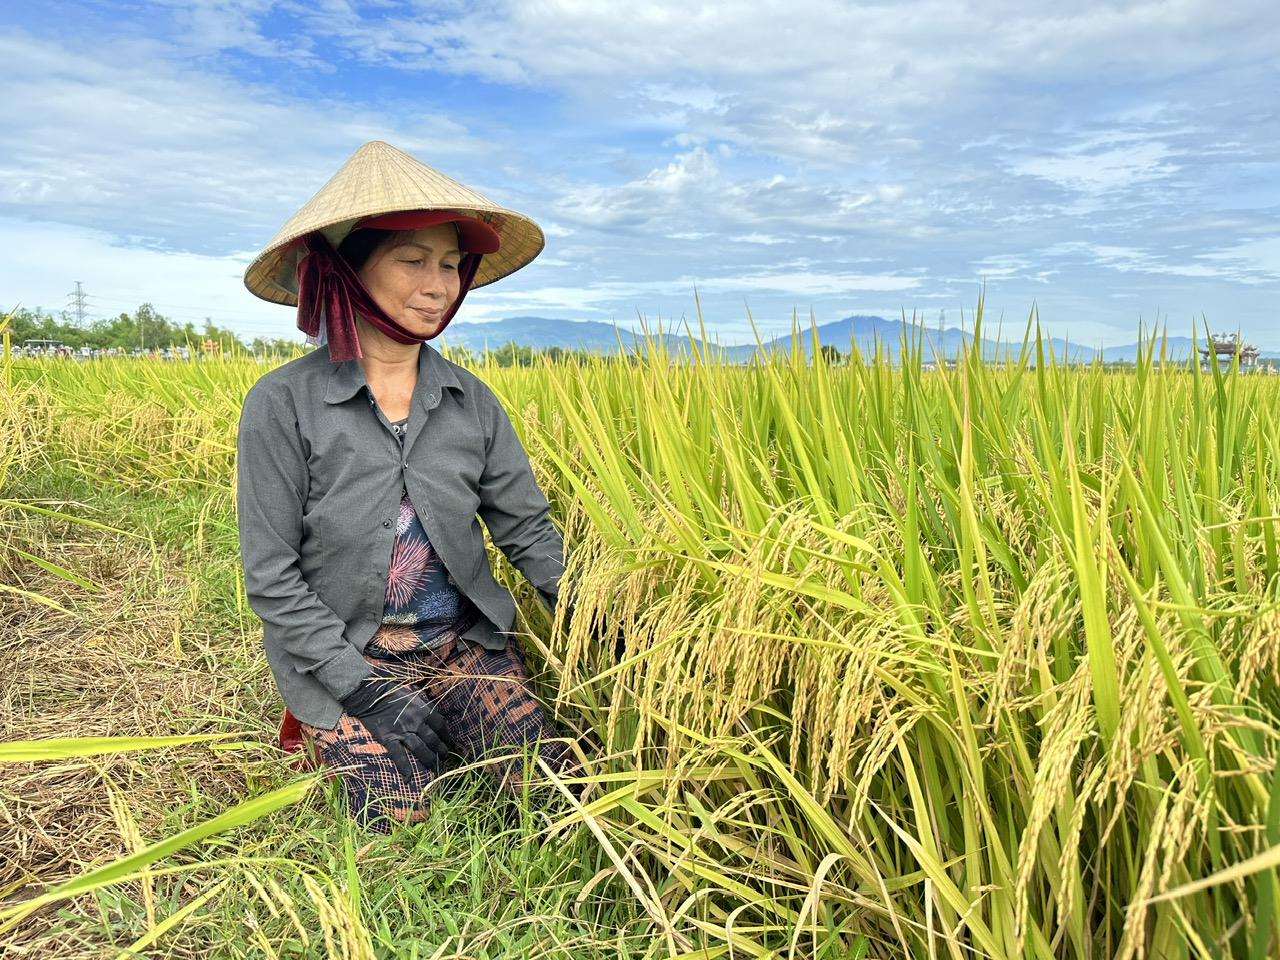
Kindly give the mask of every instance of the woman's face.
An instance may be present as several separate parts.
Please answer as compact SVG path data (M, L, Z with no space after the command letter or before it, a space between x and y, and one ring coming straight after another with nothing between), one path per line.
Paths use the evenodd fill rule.
M386 314L414 334L427 338L434 336L443 325L445 313L458 296L460 289L459 265L462 258L455 225L447 223L416 229L410 236L400 234L373 252L358 274L367 291Z

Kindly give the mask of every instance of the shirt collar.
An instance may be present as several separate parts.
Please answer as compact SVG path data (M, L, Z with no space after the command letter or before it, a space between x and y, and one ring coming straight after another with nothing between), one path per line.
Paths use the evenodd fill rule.
M415 392L415 401L421 402L428 410L437 406L443 389L452 389L462 396L465 391L454 369L440 354L427 344L422 344L419 355L419 382ZM339 404L349 400L368 386L358 360L353 359L333 364L324 399L328 404Z
M415 394L415 400L429 409L435 408L439 403L444 389L454 390L459 396L464 396L464 389L452 365L430 346L424 343L421 348L419 356L419 379Z

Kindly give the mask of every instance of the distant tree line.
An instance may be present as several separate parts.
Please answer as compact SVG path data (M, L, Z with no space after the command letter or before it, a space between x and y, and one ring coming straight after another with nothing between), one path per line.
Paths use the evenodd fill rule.
M468 366L474 366L486 363L501 367L531 367L539 359L559 363L587 363L595 355L584 350L568 349L553 345L538 349L510 341L495 349L476 350L466 346L449 346L446 351L449 358ZM609 360L611 354L604 357Z
M85 348L96 352L121 351L129 354L158 352L167 348L187 347L203 350L210 343L221 354L244 353L290 357L304 347L298 340L284 338L257 338L247 341L230 329L219 326L208 317L200 327L190 321L180 324L163 316L150 303L143 303L133 312L80 324L66 314L54 315L40 310L16 309L6 327L14 347L32 340L57 341L76 351ZM530 367L541 361L584 364L596 357L597 353L552 345L539 349L512 341L493 349L479 350L460 345L447 347L446 352L450 358L470 366L486 363L502 367ZM634 363L636 358L631 354L603 354L604 361ZM0 325L10 310L0 307Z
M219 326L208 317L200 327L190 321L180 324L163 316L150 303L143 303L132 313L123 312L116 316L95 320L81 325L64 313L57 316L39 310L17 309L12 315L7 328L12 343L18 347L28 340L58 341L75 350L86 348L96 351L121 350L127 353L146 353L179 346L198 348L207 343L216 344L218 351L227 354L232 352L290 355L302 346L298 341L285 338L257 338L247 342L230 329ZM0 307L0 322L9 315L9 310Z

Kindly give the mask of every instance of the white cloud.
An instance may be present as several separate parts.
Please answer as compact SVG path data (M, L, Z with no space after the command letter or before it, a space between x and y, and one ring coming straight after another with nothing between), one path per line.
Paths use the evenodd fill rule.
M1198 254L1201 259L1220 264L1223 267L1233 267L1244 273L1250 274L1254 280L1280 280L1280 235L1250 240L1220 251Z
M476 320L497 319L507 316L553 311L578 317L612 311L619 303L646 299L655 296L675 296L692 289L692 284L665 282L604 282L581 286L552 286L517 289L484 288L467 298L466 305L472 310L466 319Z
M800 301L817 296L847 294L853 292L876 291L890 292L911 290L921 285L921 278L882 274L878 275L841 272L820 272L807 269L798 269L769 274L722 276L699 281L699 289L727 292L736 291L770 291L783 293Z
M976 275L989 280L1000 280L1023 276L1033 268L1035 261L1023 255L1009 254L988 256L976 262L973 266Z
M186 0L152 0L153 4L171 11L185 44L200 49L214 51L234 49L259 57L289 59L296 62L311 60L307 39L296 34L286 38L267 38L261 32L260 21L281 5L275 0L219 0L215 3Z
M0 218L0 247L6 251L2 286L9 308L19 305L56 314L65 308L77 280L87 297L88 319L100 319L131 311L144 302L152 303L161 314L181 323L190 321L200 328L205 318L248 335L272 338L297 336L292 309L258 300L244 288L243 273L253 255L214 256L157 250L123 243L119 237L80 227L25 222Z
M0 129L7 132L0 160L0 213L87 225L117 235L137 235L172 248L209 252L264 243L363 140L389 137L410 152L427 147L435 163L461 163L493 152L455 120L438 112L393 118L378 115L363 107L323 101L299 102L263 86L212 75L182 60L172 49L150 40L124 39L89 50L74 50L12 32L0 34L0 61L6 62L5 94L0 99ZM406 134L390 125L397 120L415 132Z
M1249 241L1220 251L1197 253L1189 259L1185 250L1163 250L1077 242L1059 244L1042 251L1048 257L1078 259L1122 273L1138 273L1176 277L1201 278L1235 283L1258 284L1280 280L1280 236Z
M672 223L686 222L684 211L699 198L720 193L726 186L719 182L719 170L715 156L701 146L678 155L664 167L653 169L637 180L617 186L579 184L564 192L556 204L557 211L566 219L599 227L613 224L645 222L664 219Z
M1237 68L1271 57L1267 31L1257 29L1271 14L1269 0L1247 0L1226 6L1206 0L1149 1L1117 6L1104 0L1072 4L922 0L891 4L848 3L838 0L708 0L692 8L685 0L660 0L622 5L579 0L494 0L442 7L437 0L417 0L410 15L379 19L327 12L315 24L370 61L411 70L428 69L557 91L589 103L649 101L655 114L683 121L688 131L781 156L836 165L851 154L874 155L875 143L900 135L918 117L980 120L989 115L993 85L1019 120L1028 107L1045 111L1039 85L1068 83L1103 92L1127 83L1159 81L1216 63L1229 42Z
M1078 191L1095 196L1127 189L1143 183L1167 178L1178 172L1178 166L1168 161L1173 152L1167 145L1157 142L1131 142L1137 138L1117 137L1122 141L1132 141L1109 149L1098 150L1091 144L1067 148L1050 155L1029 158L1011 163L1011 172L1040 177L1066 189Z
M363 139L384 138L544 223L549 247L537 266L467 300L464 318L524 313L628 320L636 313L689 314L695 280L715 323L743 323L745 297L757 316L785 317L813 306L822 321L853 313L970 306L984 277L989 301L1021 316L1034 299L1055 321L1132 330L1135 302L1175 311L1270 318L1280 281L1274 226L1280 207L1280 135L1274 110L1272 1L1136 0L1132 3L909 0L893 4L816 0L646 0L621 6L574 0L156 0L144 5L84 0L112 22L52 18L44 29L0 28L0 217L30 225L64 224L87 239L76 255L115 266L89 292L117 284L126 299L217 306L229 282L228 266L262 244ZM50 247L38 246L3 279L29 303ZM79 265L48 263L54 307L62 302ZM191 295L152 292L152 276L167 270L188 280Z

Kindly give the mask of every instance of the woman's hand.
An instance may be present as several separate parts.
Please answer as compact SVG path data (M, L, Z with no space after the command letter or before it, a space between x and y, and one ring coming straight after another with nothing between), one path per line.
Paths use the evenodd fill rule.
M414 783L415 761L431 774L443 772L448 751L445 741L447 730L443 717L419 694L395 680L374 675L341 702L346 713L361 721L375 740L382 744L406 783Z

